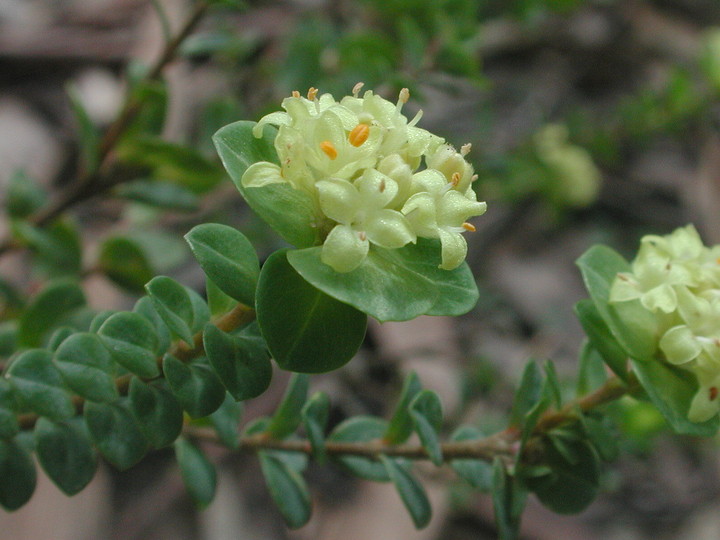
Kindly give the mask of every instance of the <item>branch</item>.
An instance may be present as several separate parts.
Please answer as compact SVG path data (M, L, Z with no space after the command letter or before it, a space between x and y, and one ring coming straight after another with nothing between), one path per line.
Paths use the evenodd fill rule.
M82 169L77 178L58 195L56 199L30 217L28 222L40 228L50 223L66 210L77 203L96 195L117 184L105 181L116 163L113 151L122 136L141 111L142 104L134 95L130 94L118 115L106 130L98 148L98 167L93 170ZM179 47L195 28L209 8L207 2L199 2L175 37L167 42L161 55L145 76L143 82L153 81L158 79L167 65L175 59ZM7 252L20 247L12 238L7 237L0 242L0 256Z

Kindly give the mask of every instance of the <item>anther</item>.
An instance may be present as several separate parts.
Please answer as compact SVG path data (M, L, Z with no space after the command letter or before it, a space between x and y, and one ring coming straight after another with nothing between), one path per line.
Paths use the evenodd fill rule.
M336 159L338 155L338 152L332 142L326 140L320 143L320 149L332 160Z
M404 104L408 102L410 95L409 90L406 88L402 88L399 94L399 103L400 103Z
M354 85L354 86L352 90L352 95L357 98L359 94L360 91L364 85L364 83L363 82L359 82Z
M368 138L369 134L369 125L360 123L349 133L348 138L351 145L358 147L362 145Z
M459 172L454 172L451 177L451 183L453 187L457 187L461 179L461 176Z
M307 94L307 99L311 101L314 101L317 95L318 91L315 87L310 87Z
M367 238L366 234L364 231L360 231L358 234L358 236L361 241L365 241Z
M382 193L385 191L386 187L386 182L384 178L382 179L381 180L379 186L379 192Z
M468 144L463 145L460 150L460 154L464 157L464 156L468 155L471 150L472 146L471 143L466 143Z
M295 90L293 90L291 94L293 98L299 98L300 96L300 95L299 91Z
M464 222L462 225L463 228L467 231L471 232L475 232L476 231L476 227L470 223L468 222Z
M709 388L709 397L710 401L714 401L718 396L718 388L713 386Z

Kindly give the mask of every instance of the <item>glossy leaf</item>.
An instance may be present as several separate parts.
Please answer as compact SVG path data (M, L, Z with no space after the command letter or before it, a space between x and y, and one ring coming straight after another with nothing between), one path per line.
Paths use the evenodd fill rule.
M128 396L129 408L145 438L154 449L162 448L174 442L181 433L183 421L183 409L170 391L160 385L151 383L147 384L136 377L131 377Z
M110 404L87 402L84 408L84 417L90 436L98 450L108 461L121 470L125 470L140 461L148 449L147 442L140 428L132 414L122 404Z
M45 337L68 316L86 304L83 291L75 281L57 280L49 283L33 298L21 317L18 332L18 345L25 347L37 347L42 345Z
M272 376L272 367L267 350L262 341L251 336L241 334L236 336L225 333L212 324L208 324L203 334L204 348L210 364L218 375L223 384L237 401L242 401L256 397L263 393L269 386Z
M255 293L259 272L259 262L253 246L243 234L235 229L226 225L206 223L194 227L185 237L198 261L206 274L224 293L248 306L255 306Z
M225 389L215 373L206 365L196 363L188 366L176 358L168 354L163 361L163 371L173 393L184 409L193 418L205 417L218 409L225 399Z
M443 457L439 437L439 432L442 426L442 407L439 396L435 392L428 390L423 390L415 396L409 406L409 410L415 430L417 433L423 446L427 452L432 462L437 466L441 466L443 462Z
M274 140L278 130L272 126L265 126L262 138L256 139L251 132L255 122L240 121L223 127L214 135L213 139L222 162L238 190L254 211L290 244L299 247L308 247L316 244L318 232L312 225L316 220L315 207L311 197L303 191L295 189L288 184L272 184L259 188L245 188L240 180L248 167L257 162L266 162L277 163L278 159L274 146Z
M627 381L628 373L628 354L620 345L610 331L607 325L601 316L593 302L589 298L578 302L575 307L575 311L582 326L592 346L601 354L604 361L612 371L622 379Z
M310 373L320 373L337 369L349 361L359 349L366 331L367 317L356 309L334 299L310 285L291 267L286 258L286 250L279 250L269 257L261 271L257 294L257 318L262 334L273 357L282 368L291 371Z
M694 376L687 371L667 364L658 360L642 361L633 359L632 364L635 374L652 402L667 421L676 433L700 436L711 436L716 433L720 424L720 417L716 415L707 421L700 423L690 422L687 417L691 402L698 390L698 383Z
M466 481L474 488L488 493L492 490L493 482L493 468L490 463L477 459L466 459L453 459L450 464L457 474ZM483 434L477 429L471 426L462 426L455 431L450 439L452 442L473 441L478 440L483 438Z
M381 439L385 433L388 425L387 421L378 418L366 416L355 416L344 421L335 428L327 439L328 442L368 442ZM370 458L346 455L333 457L344 468L354 475L367 480L383 482L389 481L388 472L382 463Z
M135 304L132 311L145 317L153 325L157 339L157 345L155 351L158 355L164 354L169 348L172 342L172 336L167 326L156 310L153 301L147 296L142 296Z
M242 402L236 402L234 398L227 392L225 399L220 407L213 413L209 417L212 424L221 442L227 447L231 449L237 449L239 446L239 425L244 409Z
M268 431L271 436L276 439L282 439L293 433L298 427L302 420L302 409L307 399L307 395L309 383L309 377L305 374L296 374L291 376L288 386L281 402L274 414L268 427Z
M52 353L42 349L32 349L21 354L13 361L8 371L8 378L21 404L38 414L57 420L61 420L73 416L75 412L75 408L59 371L52 362Z
M389 422L387 430L382 439L391 444L398 444L407 440L413 432L414 424L409 409L409 405L416 396L422 389L421 383L415 371L408 373L404 381L400 396L392 417Z
M187 491L199 507L204 508L211 503L215 495L217 480L216 469L199 448L182 437L175 441L174 447L176 457L184 484Z
M55 352L54 361L66 384L76 393L84 398L92 401L107 402L114 402L119 396L115 382L115 366L109 351L97 335L90 333L75 333L63 341Z
M31 497L35 489L37 475L34 463L28 452L14 440L0 439L0 504L7 510L16 510L25 504Z
M287 465L284 461L273 455L266 452L260 452L259 455L262 471L270 493L287 524L291 528L299 528L306 524L311 514L311 499L305 482L298 472Z
M654 354L657 344L657 324L653 314L644 308L638 300L609 304L609 293L617 273L629 271L630 266L619 254L605 246L598 245L591 248L577 260L587 289L600 315L619 344L631 357L640 360L649 360Z
M319 461L324 461L325 457L325 432L329 418L330 406L330 401L328 395L323 392L317 392L304 404L302 411L302 418L307 437L310 442L315 458Z
M56 485L67 495L74 495L83 489L94 477L97 465L96 456L86 433L78 426L73 423L57 423L41 417L36 424L34 431L36 454L43 469Z
M228 312L237 305L237 301L226 294L210 279L206 275L206 295L212 318L213 317L219 316Z
M108 278L121 287L133 293L142 293L147 282L153 278L154 271L141 246L130 238L118 236L106 239L101 245L97 263L98 269L105 274Z
M157 276L145 285L146 290L154 305L157 312L172 332L193 347L193 329L195 315L193 309L193 304L187 288L171 278L163 276Z
M381 454L380 458L391 480L395 486L417 529L421 529L427 526L432 516L432 510L428 499L424 489L420 483L416 480L408 470L401 466L394 460Z
M139 376L151 378L159 375L156 356L157 338L153 324L140 314L129 312L120 312L111 316L103 323L98 331L99 336L112 355L114 360L133 373Z

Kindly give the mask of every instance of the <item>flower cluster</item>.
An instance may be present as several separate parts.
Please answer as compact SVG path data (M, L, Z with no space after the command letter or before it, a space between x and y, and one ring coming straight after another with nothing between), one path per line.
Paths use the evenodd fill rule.
M690 421L699 422L709 419L720 411L720 245L709 248L704 246L695 228L689 225L663 237L652 235L643 237L639 252L632 265L632 273L619 273L610 291L610 302L640 301L641 305L655 316L660 331L658 347L667 362L690 370L697 378L700 388L692 402L688 417Z
M471 184L476 177L465 156L470 149L468 144L458 152L441 138L417 127L420 113L410 122L401 112L409 97L408 89L402 89L396 105L369 91L359 98L362 83L353 88L353 94L336 101L329 93L318 97L316 89L310 89L306 99L296 92L282 102L283 112L274 112L262 118L255 127L254 135L260 138L266 123L280 127L275 142L280 165L264 162L255 163L243 174L242 183L245 188L261 187L271 183L286 183L309 194L315 204L317 219L315 224L323 241L321 260L339 272L349 272L361 265L373 244L382 248L395 249L416 241L418 237L437 238L441 241L442 268L450 270L460 265L466 256L467 244L461 233L476 230L467 220L486 211L486 203L478 202Z

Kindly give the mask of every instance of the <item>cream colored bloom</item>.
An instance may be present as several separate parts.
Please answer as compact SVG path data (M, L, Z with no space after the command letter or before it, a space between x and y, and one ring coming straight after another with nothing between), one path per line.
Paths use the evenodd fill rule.
M261 189L271 184L285 183L310 195L315 204L317 215L313 225L318 228L323 244L321 260L339 272L349 272L361 265L373 245L386 249L396 249L415 242L418 237L439 238L442 246L442 268L450 270L463 263L468 247L461 233L476 230L467 220L485 212L486 205L477 201L470 184L475 178L472 167L465 159L469 145L457 152L440 137L416 126L422 113L409 120L401 112L409 97L408 91L403 88L396 103L392 103L368 90L360 97L361 83L353 89L353 95L337 101L328 93L318 97L316 89L310 89L306 98L295 92L281 103L284 111L271 113L260 120L252 132L260 138L267 123L279 127L274 143L280 165L265 162L255 163L247 169L241 180L244 187Z

